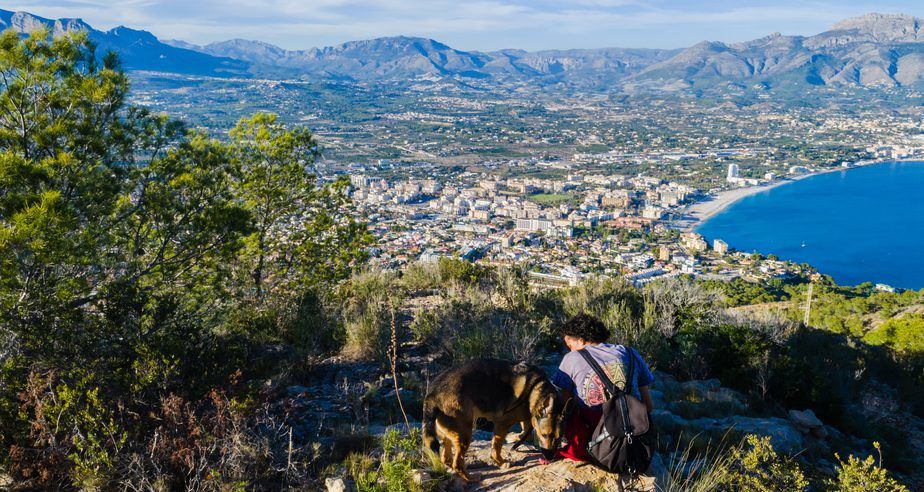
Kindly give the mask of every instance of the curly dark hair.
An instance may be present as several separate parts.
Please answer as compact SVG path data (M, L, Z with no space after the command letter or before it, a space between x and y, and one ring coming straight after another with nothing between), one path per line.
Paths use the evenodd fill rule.
M581 313L573 317L564 323L559 330L560 336L568 336L579 339L589 343L603 343L607 341L610 335L609 331L603 323L598 319L585 313Z

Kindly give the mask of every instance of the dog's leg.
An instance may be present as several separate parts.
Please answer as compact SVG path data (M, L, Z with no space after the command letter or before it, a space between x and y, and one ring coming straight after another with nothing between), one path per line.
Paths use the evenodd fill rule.
M447 438L442 440L442 446L440 459L443 464L448 467L452 467L453 445L451 440Z
M492 458L499 467L503 466L507 462L503 459L502 452L502 448L511 424L501 423L495 423L494 429L494 433L492 441Z
M437 436L441 443L440 455L440 459L443 464L448 467L452 467L453 442L449 437L448 429L438 418L436 427L437 431Z
M461 478L467 482L472 481L465 469L465 465L464 458L471 441L472 433L471 428L467 427L460 431L450 434L450 439L453 439L454 443L453 469Z
M517 436L515 440L515 443L511 449L515 450L525 442L529 437L532 432L533 428L531 420L527 419L527 420L520 422L522 430Z

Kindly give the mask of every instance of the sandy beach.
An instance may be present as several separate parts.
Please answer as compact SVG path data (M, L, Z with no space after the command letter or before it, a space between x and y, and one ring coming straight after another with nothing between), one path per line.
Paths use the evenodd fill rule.
M736 188L722 191L703 200L695 202L684 209L683 217L674 221L675 227L684 232L693 231L698 225L724 210L734 203L743 198L772 189L779 186L813 176L839 171L845 171L859 167L883 162L886 160L877 160L875 161L864 161L858 162L847 168L840 167L821 170L797 176L784 178L765 185Z

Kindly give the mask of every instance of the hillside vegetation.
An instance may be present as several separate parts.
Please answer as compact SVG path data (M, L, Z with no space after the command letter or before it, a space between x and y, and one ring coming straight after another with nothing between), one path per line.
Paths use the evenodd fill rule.
M554 328L568 317L585 311L604 320L616 341L635 346L658 372L658 424L665 427L658 449L668 463L670 490L816 490L903 490L892 477L920 485L923 454L916 436L922 405L918 317L907 312L912 294L883 295L831 286L818 299L819 316L842 322L805 327L784 316L746 319L726 312L727 297L717 288L681 278L636 289L619 280L596 278L560 291L532 289L523 271L445 259L395 272L367 271L363 264L371 240L364 225L351 218L345 181L322 184L309 171L319 149L308 129L284 127L266 113L242 119L223 140L212 139L168 117L125 105L128 83L114 56L99 64L83 35L52 38L42 30L25 39L10 31L0 36L0 317L0 487L153 490L317 489L325 478L347 476L364 491L436 488L449 479L421 453L416 432L386 431L385 425L420 419L420 402L430 377L453 362L487 356L527 360L553 368L562 353ZM876 328L852 331L852 318L835 306L864 304L862 299L893 310ZM724 443L696 438L712 418L748 426ZM825 424L808 422L805 435L783 419L786 409L812 409ZM774 423L788 440L758 438L767 423ZM413 471L428 468L429 479L415 484Z

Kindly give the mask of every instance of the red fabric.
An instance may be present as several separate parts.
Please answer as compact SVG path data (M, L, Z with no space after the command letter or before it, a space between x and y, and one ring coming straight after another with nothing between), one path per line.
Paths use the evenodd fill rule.
M594 428L602 417L602 410L578 407L572 414L564 429L563 436L567 441L567 445L559 448L557 456L580 462L588 462L590 458L586 450Z

